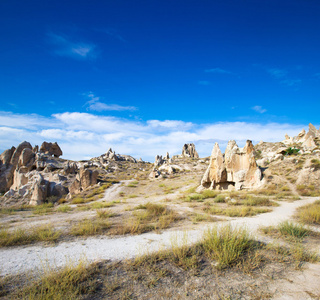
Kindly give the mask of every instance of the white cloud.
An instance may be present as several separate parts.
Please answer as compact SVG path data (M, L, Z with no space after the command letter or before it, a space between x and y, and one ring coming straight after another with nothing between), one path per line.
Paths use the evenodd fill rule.
M253 110L259 113L261 113L261 114L266 112L267 110L263 108L260 106L255 106L251 108Z
M53 45L54 45L55 49L54 48L54 53L60 56L66 56L78 59L95 58L96 58L96 45L89 43L79 42L73 41L69 38L64 36L52 33L47 34L48 38L48 42Z
M219 68L214 68L210 69L206 69L205 72L210 73L226 74L233 74L233 73L227 70L226 70Z
M89 99L90 100L85 103L85 106L87 106L87 110L94 111L100 111L98 112L105 111L125 111L127 110L132 111L137 110L137 108L133 106L122 106L115 104L107 104L100 101L101 97L99 97L95 96L91 91L89 94L83 94L89 98Z
M244 146L246 140L250 138L255 144L261 140L274 142L283 140L286 132L291 136L296 135L304 127L300 125L271 123L266 124L239 122L223 122L204 124L199 124L177 120L149 120L145 122L134 121L108 116L100 116L88 113L70 112L55 114L50 117L45 117L37 115L27 115L8 113L10 118L1 117L6 112L2 112L0 116L0 127L1 151L17 145L24 140L40 145L44 140L53 142L57 141L63 150L63 158L76 159L86 159L100 155L105 152L111 147L118 153L132 155L137 158L141 157L146 160L153 161L156 154L164 155L167 151L172 155L181 153L183 143L194 142L201 157L210 155L214 142L219 142L222 151L227 144L228 140L235 139L240 146Z

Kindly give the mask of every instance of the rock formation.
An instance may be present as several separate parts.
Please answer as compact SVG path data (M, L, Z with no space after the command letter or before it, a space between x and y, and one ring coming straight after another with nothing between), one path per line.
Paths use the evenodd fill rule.
M192 143L188 143L190 144L184 144L182 151L182 156L184 157L199 158L199 156L195 148L195 145Z
M17 148L13 147L3 152L0 156L0 193L4 194L3 200L9 201L27 203L34 205L40 204L52 197L58 199L69 193L69 189L72 185L78 175L80 185L78 189L73 190L74 193L79 192L85 189L89 186L97 183L98 172L94 171L81 169L79 173L77 162L64 160L57 158L63 153L57 143L50 143L44 142L40 148L36 147L32 148L31 144L27 142L22 142Z
M317 130L313 124L309 123L309 129L308 133L303 129L298 135L294 137L289 137L286 133L285 139L283 143L288 146L295 145L299 145L305 151L312 151L319 147L320 145L320 130Z
M261 171L256 163L254 155L254 149L251 141L248 140L244 148L239 148L234 140L229 142L224 155L222 153L219 147L218 143L215 144L211 154L209 166L206 171L201 181L201 188L220 189L236 189L236 190L253 188L259 186L261 179Z
M88 188L88 187L97 183L98 173L98 171L94 171L87 169L81 168L75 179L69 188L69 191L71 196L75 195Z
M40 152L47 154L51 156L58 157L62 155L63 154L62 151L59 146L56 142L54 143L43 142L40 148Z

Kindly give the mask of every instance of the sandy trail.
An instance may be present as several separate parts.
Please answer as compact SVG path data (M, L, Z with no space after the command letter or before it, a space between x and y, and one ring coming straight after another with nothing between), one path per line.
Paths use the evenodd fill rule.
M75 262L84 257L89 261L127 259L142 254L170 247L173 240L178 242L187 235L188 243L193 243L201 239L203 231L211 225L204 225L201 229L185 231L165 231L161 234L153 233L148 233L140 235L118 237L96 236L69 242L64 242L51 246L36 245L5 248L0 249L0 275L10 275L31 271L37 271L42 269L47 266L60 267L64 265L70 261ZM276 225L285 220L290 218L298 207L311 203L318 199L313 198L306 198L302 200L293 202L281 202L279 207L274 208L272 212L259 215L254 217L238 218L227 221L215 223L216 224L224 224L228 221L233 226L244 225L256 236L258 235L257 230L260 226L265 226Z

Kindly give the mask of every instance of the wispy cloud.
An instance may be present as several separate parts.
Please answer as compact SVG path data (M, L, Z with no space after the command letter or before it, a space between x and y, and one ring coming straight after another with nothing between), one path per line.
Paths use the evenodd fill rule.
M267 72L272 76L277 79L286 77L288 73L286 70L275 68L269 68L271 69L267 69Z
M297 86L303 81L300 79L293 79L289 76L289 72L288 71L284 69L274 68L265 68L268 73L281 84L286 86L291 87Z
M65 56L77 59L92 59L96 58L96 45L89 43L73 41L71 38L53 33L52 34L51 32L47 34L48 40L48 42L54 46L54 53L57 55L61 56Z
M205 71L206 73L210 73L225 74L233 74L233 73L227 70L219 68L214 68L210 69L206 69Z
M26 140L33 144L40 144L44 141L57 141L63 150L63 157L73 159L86 159L101 155L111 146L117 153L128 154L138 158L141 157L146 160L153 161L155 155L168 152L172 155L181 153L183 143L194 142L201 157L209 156L215 141L218 141L223 150L230 139L235 139L240 146L244 146L246 140L251 139L255 144L261 140L274 142L283 140L286 132L292 137L302 129L303 125L271 123L266 124L242 122L195 123L178 120L160 120L134 121L126 119L107 116L102 116L89 113L69 112L54 114L50 117L46 117L38 115L16 114L5 112L0 112L0 129L1 151Z
M257 112L262 114L266 112L267 110L263 108L261 107L263 106L255 106L251 108L253 110Z
M89 93L84 95L88 98L89 98L89 101L86 102L85 105L86 106L88 111L100 111L98 112L105 111L127 111L125 110L133 111L137 109L136 107L132 106L121 106L117 104L107 104L103 102L99 101L101 100L101 97L99 97L95 96L92 92Z

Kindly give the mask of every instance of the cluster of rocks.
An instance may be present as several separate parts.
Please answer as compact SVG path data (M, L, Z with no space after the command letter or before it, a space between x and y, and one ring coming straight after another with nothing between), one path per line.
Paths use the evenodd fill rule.
M17 201L34 205L43 203L47 198L52 197L58 199L64 196L70 196L78 193L89 186L97 183L97 173L91 170L87 170L79 163L58 158L63 154L58 144L44 142L39 149L38 145L33 148L29 142L23 141L17 148L13 147L3 152L0 156L0 192L4 194L4 200Z
M177 159L180 158L199 158L199 156L197 152L193 143L189 143L191 144L184 144L181 155L177 155L171 158L170 157L168 151L165 156L160 155L156 155L155 160L152 171L149 175L149 179L161 178L165 175L170 175L174 173L179 172L184 170L183 166L177 164Z
M286 133L285 138L283 142L284 144L289 146L292 145L297 144L301 146L303 150L308 151L312 151L319 147L320 145L320 127L318 131L315 127L315 126L310 123L309 125L309 129L308 133L303 129L297 136L293 137L288 136Z
M197 191L204 189L226 189L230 190L234 189L238 190L258 187L261 183L262 174L260 169L257 165L254 154L254 148L251 141L248 140L243 148L239 148L235 141L231 140L228 144L224 154L223 155L220 149L218 143L215 143L210 158L210 163L201 181L201 184Z
M283 160L286 156L288 148L297 149L299 150L299 154L320 152L320 130L317 130L310 122L309 126L309 130L307 133L303 128L298 135L294 137L289 137L286 133L284 141L275 143L265 142L262 141L255 145L255 150L258 155L257 163L259 166L266 167L270 163L276 160Z

